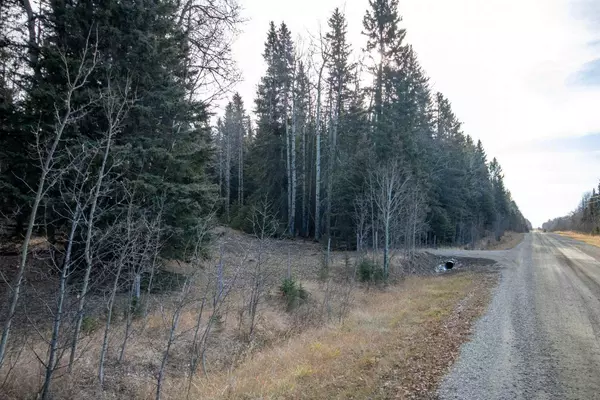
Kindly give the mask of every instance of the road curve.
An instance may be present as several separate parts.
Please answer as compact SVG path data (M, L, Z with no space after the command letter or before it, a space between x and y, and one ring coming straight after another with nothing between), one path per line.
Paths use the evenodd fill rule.
M514 249L508 251L478 252L452 251L457 256L470 256L494 258L499 262L502 276L486 314L477 322L472 340L462 346L459 358L441 384L437 395L442 399L600 399L600 249L592 246L553 234L531 233Z

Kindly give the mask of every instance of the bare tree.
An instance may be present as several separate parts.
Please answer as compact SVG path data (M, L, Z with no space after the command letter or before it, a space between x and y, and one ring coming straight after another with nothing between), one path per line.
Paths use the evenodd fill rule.
M323 72L328 60L328 52L326 48L326 43L321 34L319 44L322 63L319 69L317 84L316 115L316 121L315 125L316 135L316 158L315 163L316 167L315 198L315 239L319 240L321 236L321 220L320 216L321 212L320 208L321 204L321 189L321 119L321 107L322 85Z
M249 275L247 279L250 283L243 305L240 311L240 326L243 325L244 317L247 313L247 328L245 334L249 342L253 341L256 319L260 303L267 288L269 280L273 272L267 268L267 244L271 237L277 232L278 226L278 222L272 210L272 206L266 198L262 198L253 208L250 217L254 234L257 239L256 258L253 267L246 270Z
M292 122L291 135L290 139L291 143L290 153L291 155L291 182L290 186L291 188L290 197L291 203L289 227L290 235L295 236L295 232L296 202L297 177L296 160L296 140L298 101L296 90L296 60L294 60L294 66L292 74Z
M190 302L189 294L192 287L202 270L200 263L202 259L202 247L213 223L214 213L212 213L200 222L196 229L196 233L194 247L191 252L192 254L192 264L191 262L192 271L186 275L185 280L180 291L171 319L168 337L163 353L162 359L157 376L156 400L160 400L165 372L171 349L175 342L181 314L186 305Z
M225 174L225 203L226 217L227 221L230 221L230 212L231 190L231 171L232 149L232 135L233 133L231 127L226 123L224 129L225 160L224 172Z
M309 206L310 202L307 188L308 186L308 176L307 133L307 121L305 120L302 125L301 147L302 155L302 203L301 207L302 221L302 234L306 237L308 234L308 222ZM308 114L311 115L311 94L309 89L308 98Z
M224 131L222 118L217 119L217 125L215 130L216 134L216 138L215 142L217 149L217 166L219 177L219 198L224 198L223 190L224 180L224 148L223 129Z
M129 98L129 89L130 83L128 79L122 93L118 93L116 88L113 87L112 79L109 76L107 89L103 97L102 104L107 122L107 129L105 133L104 144L104 150L101 163L91 199L89 212L87 216L87 231L85 237L85 242L84 255L86 267L81 289L79 297L75 329L73 334L69 364L69 371L71 373L76 354L78 342L84 315L84 308L89 286L90 276L94 262L92 254L92 241L94 234L94 227L98 203L104 185L103 185L108 169L108 158L111 151L114 138L119 133L122 128L122 122L126 115L131 101Z
M220 98L229 91L232 86L240 80L241 76L232 57L232 44L237 32L237 26L242 20L240 15L241 9L237 0L177 0L178 12L177 24L182 30L185 41L189 48L188 55L185 61L186 67L186 85L189 89L189 99L200 97L207 103Z
M118 362L122 363L124 359L127 344L132 332L132 322L133 302L135 297L135 307L141 307L141 278L143 273L149 273L149 279L143 311L144 320L141 329L145 328L150 298L150 294L158 261L158 257L162 248L161 243L161 237L163 233L162 224L164 205L164 196L158 201L158 213L152 221L148 222L146 217L142 220L145 225L146 235L144 248L140 255L140 261L134 265L132 286L130 290L130 294L126 311L126 322L125 331L119 354Z
M357 237L356 242L356 247L358 253L362 252L364 248L365 238L367 234L368 226L367 222L369 217L369 203L368 198L365 194L361 194L357 196L354 202L354 213L353 217L356 228L356 233Z
M104 367L106 355L108 348L108 342L112 319L114 304L121 277L122 272L128 260L135 257L136 246L138 243L138 237L141 233L139 227L135 226L137 221L134 218L134 207L135 189L129 191L125 186L126 195L128 199L128 206L124 229L124 237L120 235L121 239L117 245L117 251L118 257L116 261L113 284L109 297L107 308L107 314L99 360L98 373L99 384L102 387L104 383Z
M151 249L150 274L148 284L146 290L146 301L145 301L143 314L144 320L142 325L144 330L146 325L151 291L153 287L155 273L157 268L158 260L162 246L162 242L163 228L162 230L163 215L166 199L164 193L159 200L158 198L158 212L151 230L153 233L152 245ZM127 338L126 335L121 352L120 361L122 361Z
M156 400L160 400L165 372L171 349L175 341L176 333L179 326L179 320L183 309L186 304L186 301L190 290L191 282L191 277L188 276L183 283L175 309L171 318L170 327L167 341L157 376Z
M391 228L401 215L401 211L405 201L408 187L410 180L405 171L397 162L390 162L371 173L370 180L373 199L378 211L379 219L383 226L384 241L383 266L383 273L386 278L389 276L389 260L390 244L392 236Z
M412 187L407 194L406 205L405 239L405 248L406 256L411 264L413 261L417 246L417 240L426 229L425 220L427 212L426 199L418 186L416 187Z
M74 95L84 89L92 72L96 68L97 58L97 47L90 43L91 32L89 33L80 61L74 71L70 66L65 53L59 53L63 64L67 82L66 89L61 102L56 104L55 121L54 130L48 147L46 149L41 142L39 130L35 132L37 152L40 163L41 171L34 200L29 217L28 227L22 246L18 270L12 288L12 293L9 301L10 305L6 316L0 341L0 368L5 356L11 326L19 299L27 264L29 246L39 207L42 200L49 189L55 185L56 179L48 179L55 166L57 151L62 140L66 128L87 113L90 103L77 108L74 103Z
M188 399L190 394L193 378L197 372L198 367L201 361L204 374L207 375L206 362L206 352L208 348L208 342L210 338L214 327L217 322L227 298L234 287L239 274L243 267L247 258L248 252L243 255L237 268L230 272L228 280L225 277L225 267L223 258L224 246L222 243L219 253L219 260L212 275L206 277L206 283L204 293L200 301L193 337L190 348L190 366L187 393ZM212 291L212 298L211 311L208 316L207 320L202 328L203 319L203 314L207 305L207 301Z
M88 150L83 143L78 155L69 150L70 158L78 159L73 164L73 172L74 178L68 182L64 179L60 179L60 191L65 210L63 217L70 222L70 227L63 258L59 268L60 274L57 305L54 315L51 338L49 342L48 356L45 365L45 376L41 394L42 399L48 398L50 391L50 386L54 372L57 368L59 360L59 353L60 333L65 311L65 302L68 290L67 281L71 273L73 248L75 241L76 232L81 222L83 210L87 207L90 197L86 183L90 179L92 162L97 153L96 149ZM53 256L52 261L57 259Z

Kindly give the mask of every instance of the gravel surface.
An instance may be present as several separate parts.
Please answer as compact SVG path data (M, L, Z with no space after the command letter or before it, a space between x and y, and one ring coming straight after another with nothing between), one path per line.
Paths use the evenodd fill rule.
M455 250L438 251L439 255L470 256L496 259L502 272L502 277L486 314L477 322L472 340L463 345L459 358L441 384L438 394L441 399L600 399L600 262L600 249L553 234L532 233L527 235L522 243L514 249L505 251L475 252Z

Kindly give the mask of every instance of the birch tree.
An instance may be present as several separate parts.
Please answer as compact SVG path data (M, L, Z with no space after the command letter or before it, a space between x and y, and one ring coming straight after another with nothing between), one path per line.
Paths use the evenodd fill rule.
M201 253L207 236L213 226L214 212L211 211L208 217L203 220L196 228L196 234L194 238L194 245L189 256L192 260L191 265L192 269L186 275L171 314L168 334L162 355L160 365L156 375L156 386L155 399L160 400L168 361L171 353L171 350L177 338L177 332L181 315L184 310L193 300L192 293L192 289L198 278L201 274L203 267L201 263L202 258Z
M321 236L321 113L322 93L323 73L328 61L328 56L329 52L325 41L321 34L319 42L318 44L321 60L321 64L318 70L316 104L316 111L315 130L316 144L315 167L316 172L315 187L315 213L314 217L315 221L315 240L320 240Z
M61 266L57 266L60 273L57 304L54 313L51 335L48 347L48 353L45 365L45 375L40 398L47 399L50 394L50 386L54 373L58 367L60 354L59 353L61 342L60 334L65 312L68 288L67 283L72 271L72 263L73 248L75 244L77 230L82 222L82 212L87 208L90 197L89 187L86 183L91 179L92 169L92 162L98 151L89 151L83 143L81 147L77 146L69 151L69 158L74 159L71 170L63 175L68 175L71 179L59 179L59 189L65 210L61 215L70 222L70 226Z
M123 228L117 230L119 236L121 240L115 245L117 257L115 263L111 266L114 274L113 283L109 296L107 307L107 313L99 359L98 370L98 380L101 387L104 385L104 370L110 332L115 301L121 280L122 274L127 264L132 264L137 255L137 247L140 243L140 237L143 233L135 218L134 200L135 196L135 188L132 189L124 188L127 196L128 206Z
M389 262L390 246L394 232L392 230L393 226L402 215L403 208L407 195L410 179L405 171L398 162L391 162L386 165L379 167L376 171L372 172L370 177L372 197L376 206L378 218L382 226L384 239L383 248L383 274L386 279L389 275Z

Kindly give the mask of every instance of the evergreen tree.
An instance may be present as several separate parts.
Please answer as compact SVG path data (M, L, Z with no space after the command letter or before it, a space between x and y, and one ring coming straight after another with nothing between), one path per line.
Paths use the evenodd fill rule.
M231 204L236 204L238 210L244 203L244 192L245 156L247 151L248 123L248 117L245 111L243 101L239 93L235 93L225 109L225 114L223 120L219 119L217 127L217 139L218 137L217 149L219 156L219 183L221 187L220 192L223 197L226 220L230 222L230 209Z
M256 189L254 201L265 196L271 201L279 217L286 216L288 200L287 193L287 178L285 146L284 147L286 137L285 126L282 122L283 103L280 76L281 69L279 36L275 24L271 21L263 55L267 69L258 86L257 95L255 100L257 121L256 135L250 149L249 171L249 178Z
M405 30L399 27L401 20L398 10L398 0L369 0L370 9L367 10L363 20L363 25L364 29L363 34L367 36L367 42L366 51L371 52L375 51L375 64L373 67L375 78L375 83L373 89L373 117L375 123L382 124L383 105L387 98L386 88L388 86L386 81L391 70L390 64L397 60L403 49L403 41L405 37Z
M340 135L347 127L346 123L349 104L352 95L351 86L355 67L350 61L351 48L347 41L347 23L344 15L337 7L328 21L329 29L325 37L331 53L327 62L329 72L328 81L330 96L330 115L327 162L326 225L326 234L331 237L332 218L345 211L350 210L350 204L340 204L335 182L344 179L343 172L338 170L339 154L339 142L346 139Z
M183 30L174 22L179 10L175 1L161 0L150 3L107 1L93 1L80 3L50 2L44 10L46 16L40 19L44 36L39 52L39 74L32 76L32 84L24 105L27 118L23 123L25 143L32 144L35 138L30 133L36 131L42 143L52 135L55 106L66 84L63 59L71 66L76 65L83 49L87 47L98 54L98 61L86 88L73 102L75 108L80 107L101 96L110 80L112 86L121 91L129 90L136 97L115 143L119 161L111 171L130 181L136 181L140 200L161 197L166 199L164 215L166 235L169 239L164 251L182 255L198 222L210 209L214 200L214 191L206 173L207 163L210 159L210 138L206 105L191 98L185 82L187 71L185 62L189 49L185 44ZM66 143L96 142L105 126L102 108L93 104L89 112L65 132ZM60 219L51 228L60 228ZM22 169L35 171L34 165ZM50 193L50 197L56 197L57 193Z
M499 235L507 229L527 229L527 225L503 185L502 179L491 173L498 165L489 170L482 144L465 135L448 99L441 94L431 95L428 79L412 47L404 44L405 31L401 29L397 0L372 0L363 21L364 33L368 39L367 50L374 60L370 71L373 76L373 87L360 88L363 79L350 61L351 49L346 40L346 21L339 9L334 10L328 22L329 28L320 45L328 50L320 56L326 73L324 93L311 108L310 86L321 88L319 79L310 83L303 64L294 59L293 47L287 27L270 25L264 53L267 68L259 86L256 100L257 132L250 144L248 164L253 198L266 195L275 202L277 213L292 235L297 231L308 234L308 209L320 213L321 195L320 173L312 182L312 131L316 132L316 153L324 143L325 149L315 166L318 171L320 162L325 164L324 226L326 232L336 245L354 243L356 234L355 207L357 198L363 195L370 185L368 172L386 165L399 165L413 188L409 203L403 208L413 210L408 218L413 226L396 226L392 243L415 247L422 234L435 243L474 243L492 229ZM372 247L378 247L380 223L371 206L370 225ZM321 215L315 215L315 238L320 239ZM302 207L295 208L296 197L301 197ZM296 181L296 164L300 178ZM313 187L317 195L312 198Z

